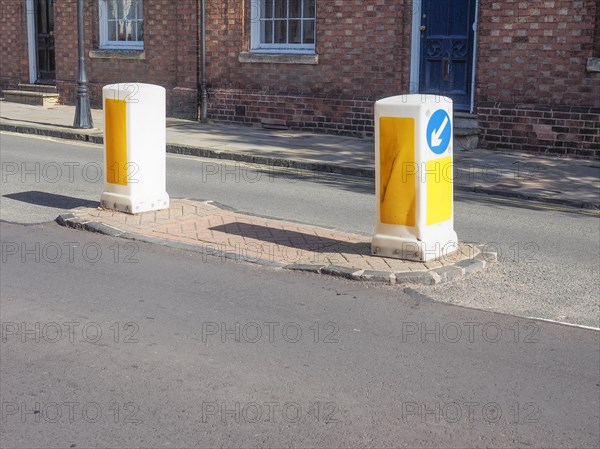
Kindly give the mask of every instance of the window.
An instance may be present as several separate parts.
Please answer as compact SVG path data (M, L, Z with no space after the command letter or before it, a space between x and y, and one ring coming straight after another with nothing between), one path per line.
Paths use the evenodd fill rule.
M316 0L252 0L252 33L251 37L252 43L251 48L253 52L278 53L315 53Z
M100 17L99 21L100 27L100 48L105 49L121 49L142 50L144 47L144 31L143 0L100 0Z

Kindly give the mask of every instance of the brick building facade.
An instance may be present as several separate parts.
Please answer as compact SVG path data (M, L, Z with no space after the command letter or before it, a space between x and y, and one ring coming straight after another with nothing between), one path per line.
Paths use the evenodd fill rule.
M86 0L85 19L87 60L87 74L90 81L90 95L92 107L101 107L101 90L104 85L117 82L138 82L158 84L167 89L167 111L170 116L197 117L198 101L199 58L198 51L198 3L194 0L147 0L143 2L144 26L143 49L102 48L101 41L99 0ZM36 8L38 0L2 0L2 17L0 21L0 78L3 88L13 87L20 83L36 82L40 74L30 73L31 62L29 41L32 35L28 21L40 13ZM73 105L76 97L77 61L77 0L42 0L52 7L55 68L54 81L60 94L60 103Z
M483 140L491 147L513 150L544 151L560 154L575 154L585 156L600 156L600 73L591 67L600 57L600 1L556 0L535 2L482 1L478 49L477 83L478 89L476 105Z
M408 93L440 93L453 97L457 109L478 114L482 144L490 148L600 157L600 0L463 0L459 10L447 0L206 0L206 49L208 97L208 116L212 120L336 133L370 135L373 131L373 102L382 97ZM101 0L86 0L86 41L92 105L99 106L101 86L114 82L149 82L167 87L169 115L198 118L201 74L200 34L201 30L200 0L143 0L143 49L107 45L103 33ZM4 87L35 80L30 68L32 4L41 0L3 0L0 27L1 80ZM55 76L61 103L73 104L77 63L76 0L54 0Z

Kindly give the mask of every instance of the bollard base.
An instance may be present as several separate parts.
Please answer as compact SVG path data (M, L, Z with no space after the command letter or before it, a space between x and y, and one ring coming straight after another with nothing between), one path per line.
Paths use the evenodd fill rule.
M170 205L170 199L167 193L147 197L137 196L133 197L126 195L122 195L104 192L101 196L101 207L131 214L136 214L153 211L168 209Z
M457 236L455 232L451 232L445 238L433 240L417 240L413 238L404 238L380 234L376 234L372 241L371 254L377 256L393 258L411 261L424 262L442 258L454 253L459 249Z

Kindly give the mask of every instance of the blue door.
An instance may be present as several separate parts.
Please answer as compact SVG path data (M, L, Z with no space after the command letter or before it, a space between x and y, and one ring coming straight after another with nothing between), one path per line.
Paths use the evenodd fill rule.
M454 108L458 110L469 110L471 99L474 32L473 27L475 16L475 0L422 0L421 36L420 79L419 89L421 93L443 95L452 98L454 102Z

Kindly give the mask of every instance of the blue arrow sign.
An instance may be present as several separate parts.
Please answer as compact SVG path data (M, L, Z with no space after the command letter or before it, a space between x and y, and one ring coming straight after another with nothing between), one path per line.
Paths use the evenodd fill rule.
M445 110L439 109L431 117L428 124L426 135L428 144L431 150L436 154L443 154L449 147L452 135L452 126L450 118L448 114Z

